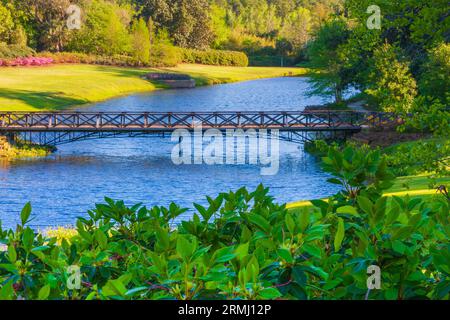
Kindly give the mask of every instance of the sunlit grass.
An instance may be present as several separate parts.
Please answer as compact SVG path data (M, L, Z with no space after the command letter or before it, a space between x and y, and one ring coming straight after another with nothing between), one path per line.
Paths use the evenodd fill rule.
M447 186L447 189L450 185L450 177L444 177L432 178L428 175L420 175L416 176L399 177L395 179L394 186L384 193L385 196L391 197L393 196L404 197L408 195L412 197L418 196L425 197L432 196L438 194L435 186L443 185ZM287 204L287 208L290 209L312 206L311 201L300 201L294 202Z

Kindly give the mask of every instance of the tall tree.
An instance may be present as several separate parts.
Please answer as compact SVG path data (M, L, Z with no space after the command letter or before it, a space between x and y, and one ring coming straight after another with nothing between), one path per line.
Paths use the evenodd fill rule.
M369 77L369 88L365 91L375 98L382 109L387 112L405 113L409 111L417 94L417 87L416 82L410 72L408 63L399 60L395 47L386 43L379 48L375 50L372 62L372 68Z
M167 29L175 44L182 47L187 47L199 49L205 49L209 47L214 39L214 33L212 29L212 23L210 13L210 8L208 0L136 0L142 7L142 14L147 18L151 18L154 22L157 29Z
M108 55L123 54L128 54L131 50L131 38L129 32L129 23L131 19L131 15L130 8L126 6L121 6L113 2L102 0L90 0L83 8L84 12L84 16L80 30L73 31L73 35L69 46L69 50L91 53Z
M132 53L135 59L141 63L145 64L149 62L150 58L150 49L151 45L150 40L150 32L148 27L143 18L141 18L133 23L132 30Z
M300 8L290 13L285 21L280 35L291 43L292 47L296 52L303 48L310 39L311 35L311 14L309 10L304 8Z
M316 35L314 40L309 47L308 54L312 64L318 71L313 73L310 81L313 87L310 94L317 94L327 96L334 96L335 103L341 103L343 96L343 92L348 88L351 83L351 78L347 68L345 68L345 58L342 51L343 45L347 42L350 33L346 21L340 18L336 18L327 22L321 26Z
M1 20L0 27L0 42L7 42L9 41L14 29L14 22L10 11L7 7L3 6L0 2L0 22Z
M450 86L450 44L446 43L441 43L437 46L430 50L428 59L422 68L422 72L420 77L419 86L421 94L438 99L443 103L450 106L450 94L449 90Z
M62 51L68 40L68 31L66 27L67 10L71 4L71 0L29 0L25 1L13 0L14 5L16 9L24 13L29 24L33 24L33 35L35 38L37 50Z

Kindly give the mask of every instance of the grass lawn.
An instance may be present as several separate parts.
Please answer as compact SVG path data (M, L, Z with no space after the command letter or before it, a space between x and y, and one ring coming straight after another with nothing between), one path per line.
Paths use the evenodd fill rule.
M436 188L431 185L445 185L449 190L450 186L450 177L443 177L432 179L427 175L416 175L418 176L413 176L399 177L395 179L394 185L384 194L387 196L393 196L393 195L401 197L408 195L412 197L417 196L430 196L436 194ZM287 204L287 208L291 209L311 205L310 201L300 201Z
M147 72L174 72L185 73L194 77L199 85L215 84L281 76L291 73L296 76L306 74L306 69L296 68L225 67L196 65L183 65L173 68L151 69L126 68L92 65L72 65L67 64L47 67L7 68L0 68L0 111L25 111L62 110L71 106L100 101L132 93L145 92L158 89L158 85L141 78Z

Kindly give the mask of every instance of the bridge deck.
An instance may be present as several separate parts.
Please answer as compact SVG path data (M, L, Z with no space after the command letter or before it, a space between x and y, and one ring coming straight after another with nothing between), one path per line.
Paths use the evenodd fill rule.
M111 113L101 112L97 113L87 112L38 112L32 113L18 112L0 113L0 134L18 136L23 141L45 145L59 145L82 140L125 137L164 136L178 129L183 129L189 131L215 129L222 131L230 129L257 130L266 129L279 131L279 139L295 142L310 141L319 138L346 136L358 131L367 126L376 126L396 120L388 114L345 111L316 110L314 111L286 112L279 111L267 112L177 112Z
M0 127L0 131L9 132L71 132L91 132L95 131L114 132L166 132L181 129L192 131L196 128L200 128L200 127L176 125L168 127L164 126L129 126L125 127L109 126L103 126L100 128L93 126L79 126L75 127L71 126L55 126L57 127L39 126L24 127L18 126L9 126L5 129ZM231 129L245 129L243 130L254 129L259 130L261 129L287 131L330 131L334 130L341 131L351 131L360 130L362 126L356 126L349 123L345 124L343 123L338 126L320 125L310 126L302 124L285 126L275 125L270 125L258 126L254 125L228 126L224 125L220 126L214 126L202 125L200 130L217 129L223 131Z

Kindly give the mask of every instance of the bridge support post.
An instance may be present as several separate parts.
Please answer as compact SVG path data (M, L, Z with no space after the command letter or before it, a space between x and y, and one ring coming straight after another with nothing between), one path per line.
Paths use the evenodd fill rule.
M16 144L16 140L15 135L14 133L7 133L3 136L6 138L6 142L10 145L12 146Z

